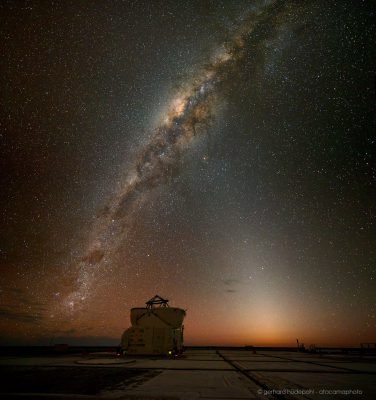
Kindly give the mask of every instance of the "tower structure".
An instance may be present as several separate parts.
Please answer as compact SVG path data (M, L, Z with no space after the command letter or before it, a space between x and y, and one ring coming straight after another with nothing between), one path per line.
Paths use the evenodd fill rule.
M130 317L132 326L123 333L121 340L121 345L122 349L125 354L141 355L173 355L180 354L183 350L183 336L184 328L183 321L187 311L183 309L169 306L168 300L157 295L145 303L147 307L137 308L132 308Z

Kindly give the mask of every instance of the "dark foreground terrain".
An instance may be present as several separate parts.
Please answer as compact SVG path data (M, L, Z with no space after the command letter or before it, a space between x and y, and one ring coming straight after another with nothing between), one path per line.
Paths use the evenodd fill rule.
M135 358L117 356L115 352L78 354L4 355L0 357L1 386L0 397L14 399L131 399L146 400L177 399L283 399L376 399L376 356L372 354L311 353L257 349L188 349L182 357L174 359L145 357Z
M1 393L45 393L95 395L105 388L108 390L115 390L131 384L139 383L158 374L153 371L105 367L66 367L62 366L50 367L41 366L37 367L29 366L24 367L15 366L13 367L0 367L0 373L2 378Z

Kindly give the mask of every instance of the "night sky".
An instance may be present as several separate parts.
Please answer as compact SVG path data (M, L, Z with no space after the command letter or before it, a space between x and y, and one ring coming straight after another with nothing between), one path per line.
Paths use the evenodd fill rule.
M185 344L262 345L295 345L297 337L307 345L355 345L376 340L375 194L375 12L372 1L215 1L13 1L0 3L0 211L0 344L31 344L116 344L129 324L129 309L143 304L156 293L169 299L171 305L186 309Z

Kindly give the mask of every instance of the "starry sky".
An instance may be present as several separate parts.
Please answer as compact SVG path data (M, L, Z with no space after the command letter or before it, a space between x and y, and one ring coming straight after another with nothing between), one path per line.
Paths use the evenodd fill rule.
M1 185L0 208L0 344L116 344L129 324L129 308L141 306L156 293L169 299L171 305L186 309L185 342L190 345L295 345L296 338L307 345L356 345L376 339L375 224L375 11L371 1L278 0L232 1L59 1L24 1L2 1L0 5L0 173Z

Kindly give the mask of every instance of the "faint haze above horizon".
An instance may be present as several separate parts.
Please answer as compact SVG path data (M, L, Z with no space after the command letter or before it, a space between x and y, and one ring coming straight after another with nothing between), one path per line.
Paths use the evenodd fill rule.
M72 0L43 4L37 1L18 2L8 0L0 3L0 344L26 344L117 345L124 330L130 325L130 308L141 307L156 293L170 300L170 305L187 309L184 337L186 345L295 346L297 338L307 346L352 346L376 341L375 226L375 114L375 9L372 1L276 0L109 1L90 4Z

